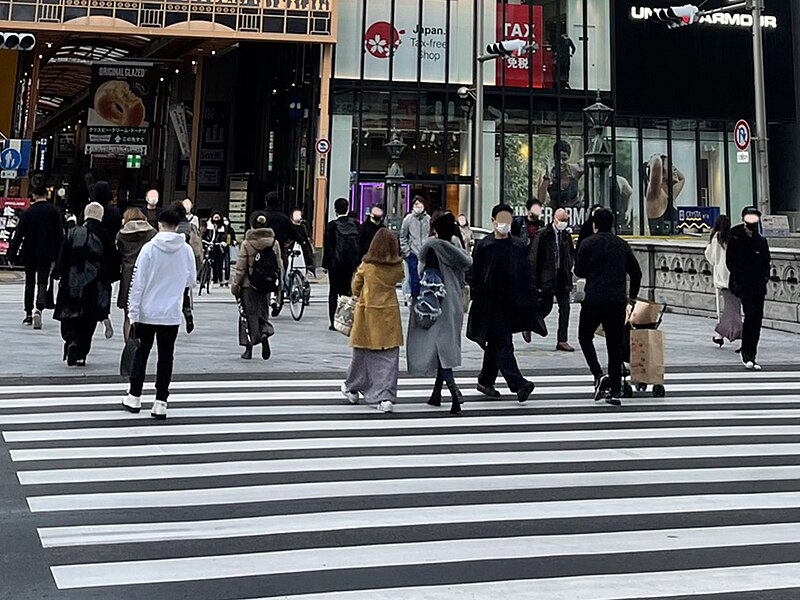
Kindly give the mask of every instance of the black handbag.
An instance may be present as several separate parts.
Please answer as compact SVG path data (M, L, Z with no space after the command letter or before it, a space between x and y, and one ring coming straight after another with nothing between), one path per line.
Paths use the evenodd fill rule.
M137 360L141 344L141 342L134 334L132 330L130 336L126 342L123 350L120 362L120 375L123 377L130 377L135 367L136 360Z

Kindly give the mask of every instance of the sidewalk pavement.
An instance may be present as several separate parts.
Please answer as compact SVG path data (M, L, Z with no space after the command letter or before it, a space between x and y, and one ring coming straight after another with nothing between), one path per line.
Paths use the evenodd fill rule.
M237 331L238 309L229 290L214 287L210 296L195 299L195 331L188 336L182 328L176 349L175 374L184 375L232 373L238 377L249 372L259 378L299 373L344 374L351 357L346 337L328 330L327 307L327 285L313 285L312 302L300 323L293 321L287 308L274 322L276 334L271 340L272 358L266 362L258 358L248 361L241 360ZM43 331L34 331L22 325L22 284L4 282L0 287L0 329L3 333L0 377L118 376L120 355L122 348L122 311L114 308L112 314L116 335L110 340L104 339L102 325L98 326L86 369L69 368L61 360L63 346L59 331L59 323L53 320L51 311L46 312ZM668 368L704 366L742 368L732 343L719 350L711 341L714 319L667 314L661 327L666 333L666 363ZM578 305L573 305L570 326L570 342L576 349L575 353L554 352L557 307L548 319L550 338L535 338L529 346L517 335L515 339L518 360L522 371L587 371L577 341ZM796 364L800 369L799 336L765 329L762 336L759 359L766 370L775 365ZM463 371L477 372L480 368L482 353L476 345L463 338ZM604 363L604 338L595 338L598 350ZM401 356L401 370L405 371L405 352ZM409 310L402 308L403 319L407 320ZM152 357L149 372L153 372L156 362Z

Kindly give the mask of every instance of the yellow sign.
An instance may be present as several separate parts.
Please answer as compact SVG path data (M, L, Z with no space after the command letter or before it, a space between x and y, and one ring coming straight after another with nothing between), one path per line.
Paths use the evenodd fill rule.
M176 36L288 41L307 41L335 42L334 0L0 0L0 29L69 31L158 36Z

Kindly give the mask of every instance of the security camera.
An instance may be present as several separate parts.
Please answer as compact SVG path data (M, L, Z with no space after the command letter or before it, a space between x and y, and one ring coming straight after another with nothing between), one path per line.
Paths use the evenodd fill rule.
M470 90L467 86L463 86L459 88L458 87L457 93L460 99L468 99L470 96Z

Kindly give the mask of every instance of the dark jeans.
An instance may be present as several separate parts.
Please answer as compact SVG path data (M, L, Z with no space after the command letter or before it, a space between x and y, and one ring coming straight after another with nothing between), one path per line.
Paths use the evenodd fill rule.
M421 288L418 267L419 263L417 255L409 254L405 259L407 264L409 276L409 287L411 296L415 299L419 296Z
M560 343L568 341L568 335L570 312L570 292L565 290L557 291L542 291L540 299L540 308L542 312L543 318L547 318L553 309L554 298L558 305L559 315L558 323L557 340Z
M64 341L64 357L66 358L68 348L70 344L75 343L77 348L76 357L79 360L85 360L91 348L92 339L98 322L95 318L78 317L74 318L61 320L61 334Z
M329 314L330 324L333 325L335 313L337 308L339 296L352 296L351 285L354 272L349 270L330 269L328 274L330 287L329 290Z
M25 265L25 278L24 307L26 314L30 315L33 311L34 307L40 311L44 310L46 305L46 298L49 281L53 266L53 263L49 261L38 261L34 263Z
M502 333L498 334L490 334L484 352L482 368L478 378L478 383L484 387L494 386L499 372L503 375L511 391L515 393L521 389L525 381L519 369L514 353L514 347L511 333Z
M583 302L581 310L578 333L580 345L587 363L594 377L598 378L603 375L603 371L599 363L593 340L596 331L599 325L603 326L606 342L608 358L608 372L611 389L614 393L618 393L621 386L621 381L626 311L626 303L605 303L599 304Z
M141 398L148 360L155 340L157 345L158 357L155 389L156 387L156 400L167 401L173 369L175 344L179 328L179 325L152 325L137 323L133 334L140 340L140 348L130 378L130 395Z
M741 299L744 315L742 334L741 355L744 361L756 360L764 313L765 296L758 294L742 294Z
M213 268L213 283L220 283L230 281L230 247L215 246L212 252Z

